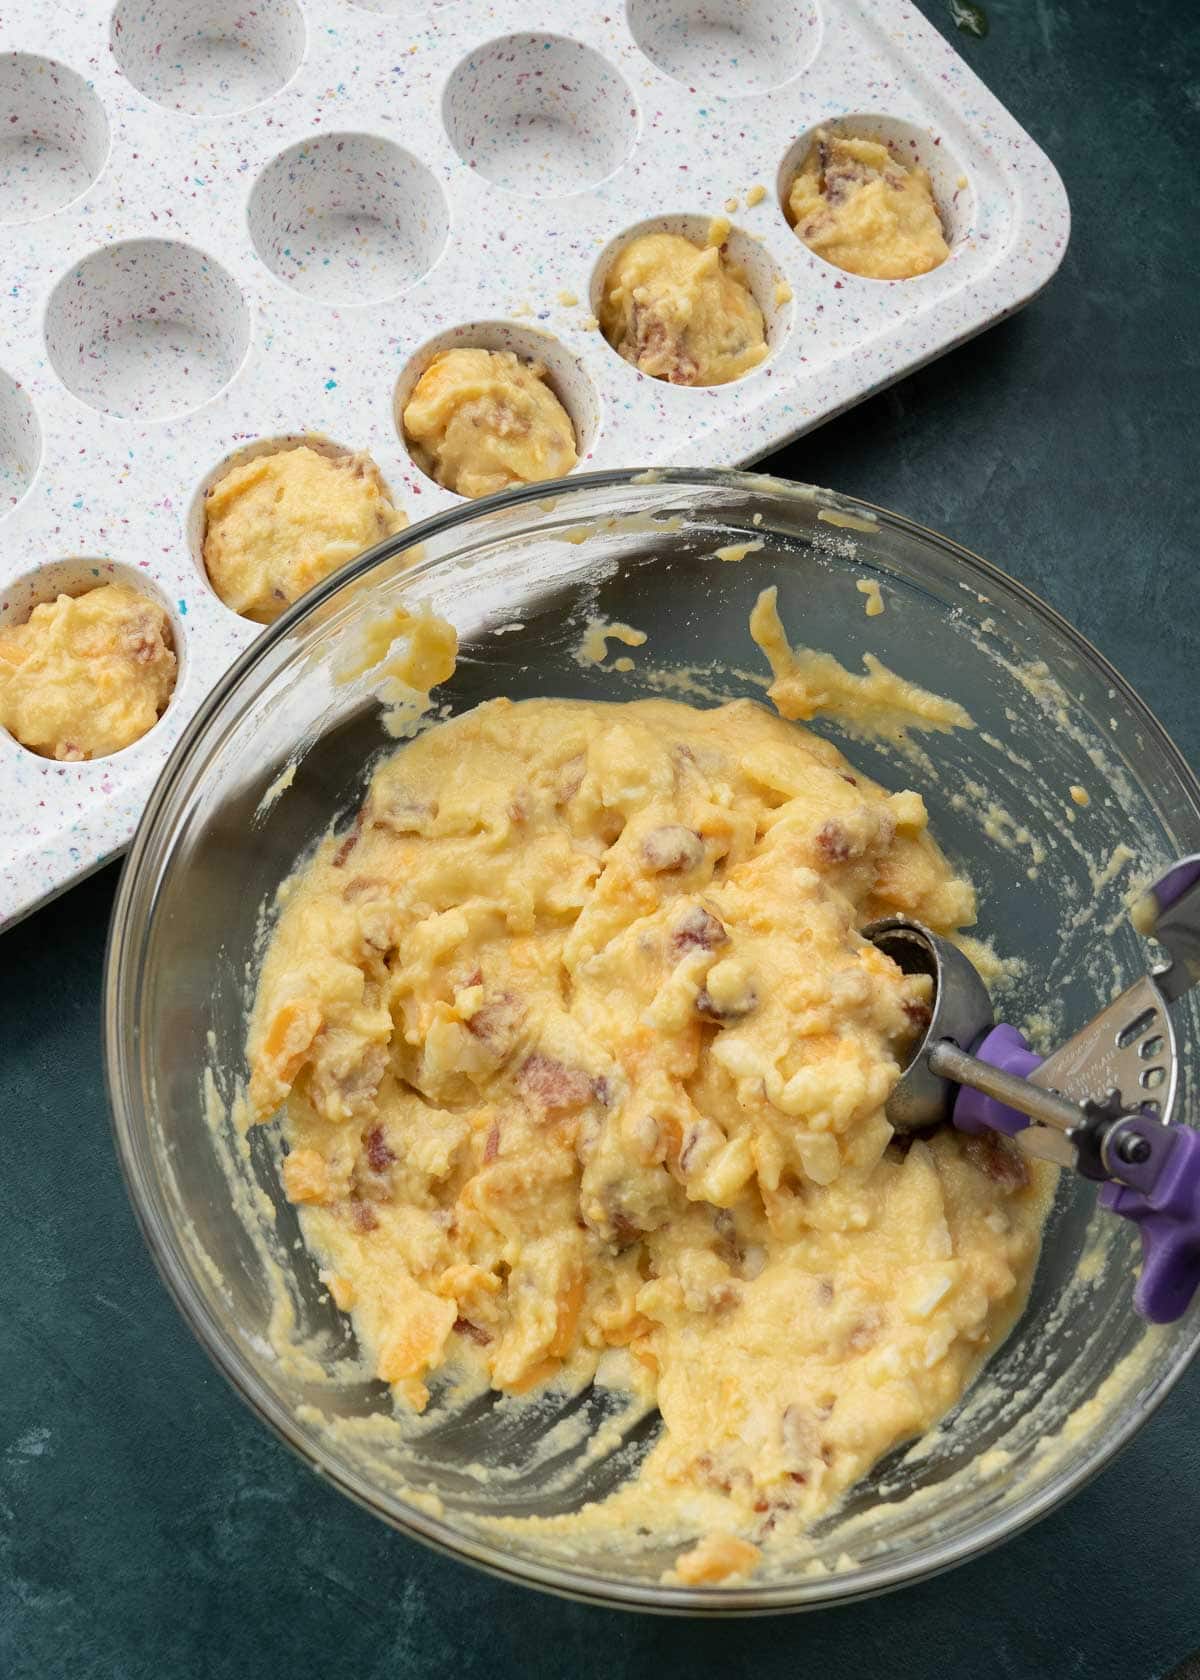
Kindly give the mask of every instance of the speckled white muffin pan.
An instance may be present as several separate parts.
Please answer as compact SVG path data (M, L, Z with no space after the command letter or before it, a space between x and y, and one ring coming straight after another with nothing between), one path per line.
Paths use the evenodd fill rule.
M200 495L230 457L268 441L317 433L344 449L367 449L414 522L455 500L413 465L395 411L436 348L473 343L541 356L576 423L583 466L747 463L1019 307L1060 263L1069 228L1065 194L1049 161L917 12L896 0L569 0L540 11L516 0L116 0L16 0L0 19L0 622L20 621L37 601L111 577L137 582L169 609L181 665L175 695L159 725L127 751L89 764L49 763L0 734L0 922L21 914L121 849L183 723L228 663L259 631L216 600L200 563ZM701 235L714 215L729 215L732 252L746 265L768 323L771 356L741 382L718 388L674 388L642 376L606 345L593 321L605 264L633 232L659 226ZM885 284L844 274L807 250L787 225L780 202L813 127L845 117L896 142L930 169L953 255L937 272Z

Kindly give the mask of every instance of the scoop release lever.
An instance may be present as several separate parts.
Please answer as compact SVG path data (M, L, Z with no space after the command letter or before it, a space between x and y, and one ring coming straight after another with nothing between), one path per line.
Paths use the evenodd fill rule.
M1178 1083L1177 1045L1168 1006L1200 979L1200 855L1193 855L1165 870L1134 910L1137 931L1162 943L1171 959L1132 985L1048 1058L1039 1058L1016 1027L996 1023L983 980L961 950L920 924L898 916L872 924L863 933L907 972L928 974L933 984L932 1017L887 1103L888 1118L898 1131L915 1132L946 1121L973 1134L989 1129L1007 1134L1027 1154L1049 1160L1098 1183L1102 1207L1139 1225L1144 1261L1135 1292L1136 1309L1151 1322L1170 1322L1183 1315L1200 1286L1200 1133L1173 1119Z

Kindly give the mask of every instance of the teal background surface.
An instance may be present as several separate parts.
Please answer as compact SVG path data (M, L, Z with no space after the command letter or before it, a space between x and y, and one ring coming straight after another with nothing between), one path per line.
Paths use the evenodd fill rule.
M186 1331L153 1270L126 1200L109 1137L98 1039L102 954L116 871L108 868L0 939L0 1677L4 1680L333 1680L435 1675L614 1679L708 1675L933 1680L1077 1675L1092 1680L1157 1680L1200 1648L1200 1367L1195 1368L1121 1458L1063 1509L996 1552L934 1581L846 1610L730 1624L671 1621L580 1607L500 1584L395 1535L313 1477L236 1401ZM981 41L955 32L946 3L921 6L1058 163L1072 201L1075 233L1060 277L1023 313L772 459L771 470L862 495L946 532L1032 586L1076 623L1144 694L1193 762L1199 763L1197 556L1197 173L1200 168L1200 22L1179 0L987 0L992 31Z

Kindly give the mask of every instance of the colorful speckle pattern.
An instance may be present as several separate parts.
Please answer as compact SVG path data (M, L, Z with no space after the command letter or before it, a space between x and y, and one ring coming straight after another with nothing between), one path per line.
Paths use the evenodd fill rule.
M13 225L35 220L67 207L93 184L104 166L109 150L109 125L101 102L85 78L55 60L24 52L8 52L0 56L0 224Z
M193 245L159 239L127 241L106 246L82 259L54 287L45 314L45 345L52 366L66 389L92 408L120 418L162 419L185 414L217 394L235 374L248 350L250 315L238 284L218 262Z
M809 67L820 42L820 10L814 0L683 0L628 0L629 27L642 52L664 73L694 90L721 97L770 91L795 78Z
M359 133L332 133L299 142L274 159L255 182L248 208L249 230L259 256L286 285L323 302L353 304L390 299L429 272L439 258L448 233L448 206L436 176L415 156L388 139Z
M456 66L446 86L442 106L447 136L464 164L498 187L527 197L567 196L600 184L622 166L637 137L638 109L624 77L604 55L579 41L555 35L524 33L486 42Z
M209 116L228 115L246 110L280 92L302 64L306 38L304 13L296 0L172 0L119 0L111 16L111 52L124 75L148 99L170 111Z
M601 8L566 0L537 34L524 0L118 0L115 10L91 0L14 0L0 21L0 219L23 224L0 244L0 618L19 621L36 601L116 575L149 590L169 611L181 664L175 696L158 726L128 750L95 764L52 764L0 737L0 922L23 913L123 847L185 720L257 629L216 600L199 560L200 495L224 461L242 449L311 432L370 454L414 521L455 501L412 464L396 410L435 350L466 342L540 357L577 424L582 467L751 461L1015 309L1049 280L1065 251L1069 211L1054 168L932 28L902 0L638 0ZM746 265L769 324L770 358L736 385L691 390L648 380L615 354L596 331L595 304L605 265L619 245L648 224L701 232L735 195L733 253ZM857 113L929 166L954 239L951 259L935 273L897 284L858 279L822 263L790 231L779 203L799 149L815 125ZM772 189L751 208L744 195L758 181Z

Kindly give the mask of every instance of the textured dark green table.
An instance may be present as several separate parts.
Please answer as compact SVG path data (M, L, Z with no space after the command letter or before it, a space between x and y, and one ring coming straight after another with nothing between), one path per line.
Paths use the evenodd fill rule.
M1159 1678L1200 1646L1200 1366L1193 1371L1123 1457L1066 1508L995 1553L933 1582L845 1611L726 1625L665 1621L577 1607L501 1585L396 1536L313 1478L238 1404L185 1331L152 1268L127 1205L109 1140L98 1043L101 957L116 871L106 870L0 940L0 1669L3 1680L235 1680L418 1676L665 1676L701 1674L946 1677L1086 1676L1088 1680ZM1197 493L1197 165L1200 158L1200 27L1180 0L989 0L992 34L982 42L955 35L942 0L923 5L1061 167L1074 206L1074 240L1057 282L1024 313L779 456L774 471L842 488L912 515L1006 566L1070 616L1141 690L1194 762L1200 762L1200 715L1195 688Z

